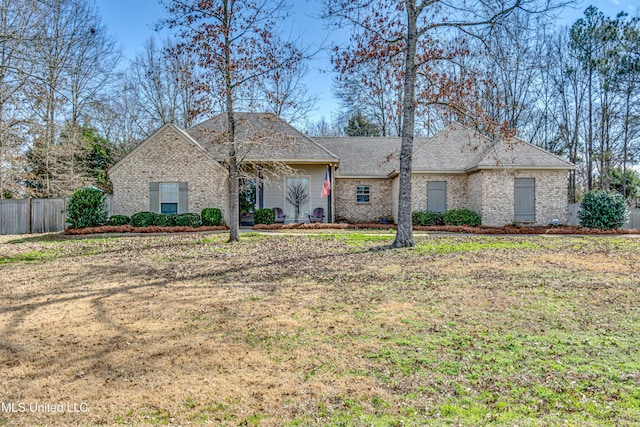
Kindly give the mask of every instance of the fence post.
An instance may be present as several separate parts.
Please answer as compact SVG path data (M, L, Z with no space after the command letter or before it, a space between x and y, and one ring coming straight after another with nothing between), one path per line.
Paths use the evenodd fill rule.
M28 198L27 209L27 234L31 234L32 232L32 198Z

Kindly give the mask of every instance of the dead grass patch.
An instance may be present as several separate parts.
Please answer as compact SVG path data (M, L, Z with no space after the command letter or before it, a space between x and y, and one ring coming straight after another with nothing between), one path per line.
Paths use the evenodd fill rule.
M640 242L627 238L475 237L418 236L416 249L373 251L391 237L363 235L275 236L248 235L238 244L225 244L226 236L193 234L110 238L68 238L59 241L39 240L0 244L2 301L0 305L0 357L3 379L0 385L1 403L86 403L86 413L0 412L0 423L11 425L302 425L339 425L632 424L640 417L640 314L636 308L640 293Z

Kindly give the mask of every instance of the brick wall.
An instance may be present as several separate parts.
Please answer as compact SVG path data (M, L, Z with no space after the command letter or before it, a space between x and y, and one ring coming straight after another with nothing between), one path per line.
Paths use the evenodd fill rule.
M477 173L482 175L482 210L481 215L483 225L494 226L501 226L514 223L514 178L535 178L535 225L548 225L554 219L558 219L562 224L567 222L567 171L523 170L502 170L500 171L484 171Z
M458 174L441 175L431 174L414 174L412 177L412 211L421 211L427 209L427 181L446 181L446 206L447 210L453 209L466 208L467 206L468 179L466 175Z
M114 169L108 172L114 187L113 202L113 214L131 215L137 212L150 210L149 189L149 182L188 182L188 211L199 214L204 207L221 207L227 221L226 214L228 210L228 183L227 172L202 149L170 126L166 126L143 143Z
M392 198L392 181L389 179L356 179L336 178L334 191L335 199L335 215L336 221L341 222L359 223L366 222L376 222L382 218L392 219L392 204L398 202ZM370 203L356 203L356 186L370 186Z
M468 176L468 199L466 208L470 209L482 216L482 203L483 183L482 172L476 172L478 173L473 173Z

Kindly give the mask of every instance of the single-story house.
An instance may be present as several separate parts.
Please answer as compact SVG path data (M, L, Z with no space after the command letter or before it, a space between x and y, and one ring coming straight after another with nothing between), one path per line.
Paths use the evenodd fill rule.
M325 214L323 221L374 222L384 219L395 221L397 216L399 154L401 139L381 137L332 137L310 138L274 115L258 113L236 113L236 154L245 167L245 180L253 189L251 202L255 208L281 208L286 215L286 223L295 221L294 207L287 200L287 191L294 184L306 188L309 200L300 207L300 221L306 221L315 208L322 207ZM518 139L490 141L464 125L452 124L432 138L415 138L412 177L412 207L414 211L422 210L443 211L456 208L467 208L478 212L484 225L495 226L517 223L546 226L555 219L566 223L568 173L574 165L540 148ZM199 212L206 207L220 207L228 221L228 185L226 131L226 114L222 114L186 130L165 124L108 171L114 188L113 213L129 215L141 211L173 213ZM321 198L321 192L327 174L332 188L329 197Z

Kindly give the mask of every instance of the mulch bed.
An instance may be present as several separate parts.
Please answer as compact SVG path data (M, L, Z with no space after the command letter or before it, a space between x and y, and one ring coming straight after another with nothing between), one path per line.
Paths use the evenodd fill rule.
M477 227L463 226L414 226L412 230L421 232L444 233L489 234L495 235L506 234L540 234L563 235L569 234L576 235L607 235L640 234L640 229L627 229L605 230L571 226L515 226L493 227L481 226ZM134 227L130 225L122 226L105 226L76 229L66 229L63 234L70 235L79 235L109 233L172 233L218 231L228 230L227 226L207 226L195 227L179 226L163 227L159 226L139 227ZM365 230L396 230L396 224L367 223L355 224L333 223L317 223L311 224L307 223L275 224L268 225L260 224L253 226L253 230L275 231L280 230L342 230L346 229Z
M561 226L557 227L549 226L515 226L493 227L481 226L477 227L463 226L414 226L413 231L479 234L560 234L599 235L640 234L640 229L629 229L607 230L595 229L583 227L569 226ZM365 223L361 224L329 224L325 223L315 224L301 223L299 224L276 224L266 225L260 224L253 227L254 230L279 230L302 229L363 229L396 230L396 224Z

